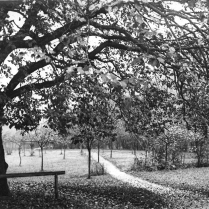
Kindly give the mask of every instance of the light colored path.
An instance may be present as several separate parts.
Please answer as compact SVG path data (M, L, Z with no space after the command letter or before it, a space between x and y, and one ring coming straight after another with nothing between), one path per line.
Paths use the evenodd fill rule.
M156 192L161 194L169 192L170 193L175 191L172 188L166 187L152 183L149 182L133 176L124 172L120 171L117 167L107 160L100 156L100 163L104 165L105 171L113 177L117 179L126 183L128 183L135 187L142 188L144 188L150 191ZM92 153L92 160L93 158L96 162L98 158L98 154L93 152Z

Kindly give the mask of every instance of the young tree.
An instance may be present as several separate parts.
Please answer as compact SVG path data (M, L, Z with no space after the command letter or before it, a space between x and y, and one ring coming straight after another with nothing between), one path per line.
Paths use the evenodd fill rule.
M74 137L74 141L80 141L85 144L88 151L88 178L90 178L91 172L90 174L91 168L91 152L92 146L94 142L105 138L111 135L114 127L114 121L110 112L110 107L109 102L106 96L106 94L102 88L96 92L91 91L92 88L96 88L92 85L84 84L80 90L80 92L74 99L75 103L73 109L72 107L71 121L70 123L72 127L74 126L79 129L79 135L76 137Z
M17 145L18 147L18 152L20 160L19 165L20 167L22 163L21 153L24 142L24 138L22 134L21 135L20 131L18 132L13 136L10 138L10 141Z
M57 136L55 138L56 143L61 145L61 154L60 152L61 156L63 154L63 159L65 159L66 155L66 151L68 144L69 146L70 141L69 137L66 135L58 135L57 133ZM63 149L63 153L62 152Z
M20 158L19 165L20 167L22 163L22 160L21 153L25 140L25 139L20 131L16 131L16 133L12 135L12 134L7 133L3 140L5 141L3 142L9 142L15 144L18 150L19 160Z
M52 130L45 125L42 126L35 130L34 136L36 137L36 141L38 144L40 148L41 152L41 171L45 170L43 168L44 151L43 153L44 148L49 144L49 143L53 141L53 134L54 136L53 130Z

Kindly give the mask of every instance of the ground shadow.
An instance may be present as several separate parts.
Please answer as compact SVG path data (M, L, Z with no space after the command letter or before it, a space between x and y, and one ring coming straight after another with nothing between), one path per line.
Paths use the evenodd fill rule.
M54 198L54 193L53 182L15 182L11 183L11 196L9 200L0 200L0 208L23 209L29 208L33 209L40 208L67 208L82 208L88 209L95 208L99 209L102 208L155 208L159 209L161 208L165 208L166 204L163 199L163 198L158 195L144 189L136 188L130 186L130 185L122 183L116 180L111 180L95 178L91 180L80 178L80 181L78 178L66 183L62 182L59 183L59 198L57 199Z

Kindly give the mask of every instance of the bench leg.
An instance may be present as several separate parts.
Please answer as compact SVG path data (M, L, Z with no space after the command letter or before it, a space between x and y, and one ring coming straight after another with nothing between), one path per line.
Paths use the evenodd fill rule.
M55 197L57 200L58 196L58 175L55 174L55 183L54 187L55 193Z

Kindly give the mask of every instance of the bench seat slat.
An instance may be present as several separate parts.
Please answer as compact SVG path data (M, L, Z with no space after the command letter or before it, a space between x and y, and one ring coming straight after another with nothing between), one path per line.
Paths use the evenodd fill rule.
M49 172L45 171L47 172L36 172L20 173L12 173L4 174L0 174L0 178L12 178L25 177L38 176L42 176L57 175L61 175L65 174L65 171L47 171Z

